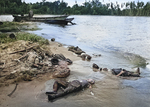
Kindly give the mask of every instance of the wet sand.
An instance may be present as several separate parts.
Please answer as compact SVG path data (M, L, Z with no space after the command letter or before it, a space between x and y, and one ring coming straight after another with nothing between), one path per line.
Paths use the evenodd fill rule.
M80 92L71 94L62 98L58 99L54 102L49 102L47 101L47 97L45 94L45 82L47 81L35 81L24 83L19 83L17 90L14 93L11 97L6 96L13 90L15 85L11 85L8 87L4 87L4 88L0 90L1 94L0 95L2 100L1 101L1 106L4 107L43 107L41 106L48 107L50 106L55 107L71 107L69 106L76 107L89 107L93 106L98 107L135 107L133 106L142 107L148 107L149 105L149 99L147 99L147 105L145 102L144 105L142 99L144 100L146 100L142 98L143 96L137 92L137 91L130 87L123 87L120 83L118 79L119 78L113 79L109 79L111 78L107 77L102 80L97 82L96 83L93 87L92 90L94 94L95 95L91 95L90 90L88 89L81 91ZM51 81L49 85L53 86L52 85L53 81Z
M94 95L91 95L90 90L91 89L86 89L86 90L71 94L59 99L58 99L54 102L48 102L47 97L45 93L48 89L45 87L48 86L52 89L52 87L54 80L50 80L50 76L46 74L45 76L44 74L44 78L40 78L40 77L35 80L28 82L20 82L16 90L12 95L11 97L10 97L6 95L10 94L15 87L15 83L8 86L0 88L0 106L3 107L51 107L49 106L56 107L89 107L93 106L98 107L136 107L134 106L141 107L149 107L149 102L150 100L148 96L147 100L145 97L143 100L143 94L138 92L138 91L131 87L126 87L122 85L121 80L123 79L119 78L108 73L98 72L100 71L96 72L96 75L104 75L102 76L104 77L99 80L98 79L92 89ZM74 63L70 66L69 67L71 70L71 75L67 79L78 78L80 74L81 76L82 79L82 75L87 75L83 73L79 73L83 70L87 70L87 74L94 73L91 68L85 68L79 63L83 63L81 59L75 55L66 48L65 48L58 43L54 42L51 42L50 44L52 52L58 54L62 53L66 58L70 58ZM143 102L144 99L144 104Z
M11 97L7 96L14 90L15 86L15 84L12 84L8 86L2 87L0 87L0 99L3 99L1 100L0 101L0 106L5 107L24 107L28 105L28 106L37 107L37 104L34 103L37 102L37 103L42 101L43 102L47 102L47 96L45 94L45 82L51 79L51 78L50 74L45 74L44 77L39 77L33 81L25 82L20 82L17 87L16 91L13 93ZM69 51L68 50L67 48L63 47L60 43L54 42L50 42L50 46L51 50L54 54L62 54L67 58L71 59L72 61L79 60L81 59L78 57L73 53ZM41 97L40 100L41 101L37 100L36 96L42 91L44 90L42 99Z

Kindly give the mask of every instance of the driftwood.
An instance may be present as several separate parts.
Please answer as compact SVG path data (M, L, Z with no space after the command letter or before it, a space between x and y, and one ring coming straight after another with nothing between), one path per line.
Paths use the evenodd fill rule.
M23 52L27 50L31 49L36 46L37 46L39 45L35 45L26 49L21 50L10 53L8 54L14 54L19 52Z
M16 85L13 91L9 94L8 95L9 97L14 93L17 88L18 83L16 83Z

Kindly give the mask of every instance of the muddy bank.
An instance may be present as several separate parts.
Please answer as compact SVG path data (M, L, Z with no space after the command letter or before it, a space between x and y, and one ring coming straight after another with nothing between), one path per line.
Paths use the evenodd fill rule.
M81 59L71 52L69 52L67 48L64 48L62 44L53 41L51 42L39 36L32 34L22 32L18 32L18 31L23 30L33 30L37 29L37 27L35 23L26 23L6 22L2 22L0 26L1 27L0 31L3 32L7 32L5 33L0 33L1 37L0 38L0 87L0 98L4 100L0 100L0 105L5 106L7 106L2 104L4 103L9 104L8 100L11 98L14 98L14 96L17 91L23 96L23 100L29 97L30 97L31 93L27 93L30 89L34 90L32 86L34 83L36 88L39 84L43 84L42 88L44 84L44 82L53 78L68 77L70 74L70 68L69 70L68 65L72 64L73 61ZM54 64L53 64L51 60L55 58L60 63ZM22 95L21 91L26 91L22 93L26 93L28 94ZM19 95L15 98L20 99ZM16 31L15 34L11 32Z
M0 106L5 107L24 107L29 106L36 107L40 107L42 106L47 107L51 106L56 107L61 107L63 106L68 107L72 106L73 107L79 107L83 106L89 107L93 106L98 107L100 106L105 107L115 107L140 106L145 105L143 106L148 107L149 97L142 99L143 94L138 91L132 87L125 87L121 82L123 78L117 77L110 74L111 73L97 71L93 71L92 66L92 62L87 60L86 58L91 58L85 54L82 56L76 55L83 52L75 52L80 49L77 47L71 47L69 52L67 47L65 49L61 43L54 42L50 42L49 45L42 46L33 42L17 41L9 44L1 45L0 47L1 55L0 53L1 62L0 66L3 71L0 75L5 80L1 80L0 95L1 100L0 102ZM54 80L52 76L54 70L51 66L50 61L54 54L63 54L65 57L70 59L74 63L71 65L67 65L70 70L70 74L67 78L67 80L79 79L94 78L96 82L92 89L94 95L91 94L89 89L75 93L69 95L59 99L52 103L48 102L47 97L45 94L46 91L51 91ZM16 84L18 84L16 89L12 95L8 97L15 88ZM138 103L142 101L147 103ZM73 52L78 53L74 54Z
M106 77L101 81L97 81L95 85L93 86L92 90L94 94L95 95L91 95L90 90L88 89L81 91L77 93L74 93L59 99L52 103L47 101L47 96L45 95L46 89L46 84L52 86L54 80L49 80L49 84L48 82L46 82L49 78L48 79L45 75L45 80L40 79L35 81L27 82L23 82L19 84L17 89L15 93L10 97L6 96L7 94L11 92L14 87L14 85L11 85L7 87L0 89L2 94L1 95L2 100L1 101L1 106L6 107L24 107L29 106L36 107L40 107L42 106L47 107L51 106L56 107L61 107L63 106L68 107L72 106L73 107L89 107L93 106L98 107L120 107L135 106L140 107L143 105L142 101L143 101L141 97L139 97L144 95L140 94L134 89L130 87L125 87L119 82L119 78L113 77L114 78ZM147 99L147 103L144 103L145 107L148 107L149 103L149 99Z
M14 98L15 93L18 92L26 99L30 96L32 92L29 95L28 92L30 88L34 88L34 86L32 87L33 84L37 85L35 87L39 86L38 85L43 87L44 86L44 82L51 79L52 78L60 77L66 77L70 75L70 69L66 71L67 64L64 63L67 62L62 60L68 59L70 59L70 61L73 61L81 59L71 52L68 51L68 49L63 47L62 44L55 42L49 42L49 45L41 45L38 43L31 42L27 41L20 40L15 42L5 43L0 45L0 53L1 51L0 58L0 91L0 98L3 99L0 104L3 105L3 102L10 104L7 102L10 98ZM55 57L59 57L57 59L62 61L62 64L57 65L53 65L50 60ZM22 93L20 93L20 92L21 91L26 91ZM18 95L17 97L15 98L20 99ZM59 65L61 65L61 69L60 70ZM62 58L60 57L65 58L65 59L60 59ZM24 96L24 93L28 93L26 94ZM20 90L19 86L20 87L22 88ZM30 89L33 90L35 89Z
M23 107L27 106L38 107L44 106L47 107L51 106L56 107L63 107L61 106L70 107L70 106L77 107L85 106L89 107L93 106L93 105L97 107L102 106L116 106L120 107L120 106L124 107L132 105L137 105L135 101L131 101L132 99L139 97L136 90L130 87L124 87L121 82L122 78L117 77L113 75L109 72L101 71L93 71L91 63L91 68L89 67L85 67L81 64L85 63L89 63L91 62L85 59L85 58L73 53L66 48L62 44L55 42L50 42L49 45L44 46L40 47L37 43L33 43L22 41L17 41L11 44L4 45L2 46L7 48L1 48L1 62L4 61L1 66L5 72L1 73L1 78L8 74L12 73L14 74L18 72L16 76L12 75L4 81L1 81L0 94L1 102L0 100L0 105L4 107ZM48 67L51 67L50 62L46 63L46 59L51 58L55 54L63 54L67 58L73 61L73 64L68 66L70 70L70 74L67 78L67 80L88 78L92 74L99 76L99 78L95 78L96 82L92 89L94 95L91 94L89 89L75 93L69 95L59 99L52 103L48 102L45 92L52 90L52 88L54 81L52 74L54 69L48 69ZM33 63L27 61L28 58L24 57L28 52L32 52L36 52L36 55L40 56L43 54L39 52L48 53L44 57L44 63L49 65L44 67L39 66L41 68L31 66ZM16 90L11 96L7 96L15 89L16 83L18 84ZM25 75L20 73L23 66L26 72ZM30 72L26 71L32 71L34 68L36 72L36 75L34 75ZM36 59L37 63L41 59ZM19 75L19 79L15 78L15 76L18 77ZM142 98L138 98L139 102ZM34 56L34 54L31 55Z
M49 78L58 77L66 77L70 75L70 68L69 70L68 65L72 64L74 60L78 60L81 59L71 52L69 52L67 48L62 47L62 44L54 42L50 42L49 45L40 45L39 43L35 43L27 41L19 40L19 41L2 44L0 46L0 53L1 51L0 60L1 58L0 65L0 82L1 80L0 86L7 86L10 84L19 83L17 82L26 81L31 81L38 78L43 75L50 75ZM53 64L52 61L55 60L58 62L55 64Z
M101 71L93 71L91 62L86 59L88 55L84 54L83 53L83 57L72 52L67 50L69 49L64 47L61 43L53 42L49 42L49 45L40 45L32 42L18 41L15 42L1 45L1 58L1 76L0 99L1 97L0 105L4 107L27 107L25 106L39 107L43 106L47 107L51 106L56 107L61 107L63 106L68 107L72 106L73 107L78 107L85 106L90 107L94 105L96 107L102 106L103 107L107 106L110 107L110 105L114 107L118 106L119 107L133 106L144 105L141 103L136 103L142 101L142 98L138 92L138 91L131 87L126 87L120 82L123 78L117 77L111 74L111 72ZM51 58L57 54L63 54L65 57L70 59L74 64L66 66L70 68L70 74L67 78L67 80L79 79L94 78L96 82L92 89L94 95L91 94L89 89L68 95L62 98L58 99L52 103L48 102L47 97L45 94L46 91L51 91L55 79L53 78L54 68L50 68L53 66L50 62ZM8 97L15 88L17 82L18 86L12 95ZM82 66L90 63L91 67ZM40 60L42 60L43 65L39 65ZM93 75L97 75L96 78L92 77ZM148 103L145 103L146 107L147 107ZM136 78L132 79L136 81ZM149 99L145 100L148 102ZM43 55L43 59L41 59L42 57ZM1 79L4 78L4 80Z

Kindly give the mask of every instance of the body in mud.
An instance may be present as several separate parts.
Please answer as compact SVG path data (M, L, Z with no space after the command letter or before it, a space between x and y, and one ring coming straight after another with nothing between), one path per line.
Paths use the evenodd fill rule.
M51 101L56 98L64 96L70 93L79 91L87 87L91 88L91 85L95 83L96 82L92 79L87 79L89 80L84 80L78 81L80 80L74 80L70 82L60 81L55 81L53 85L53 91L51 92L46 92L46 93L48 96L48 100ZM62 92L58 92L58 90L61 88L63 91Z
M115 68L117 69L113 69L111 70L113 75L121 76L126 77L140 77L140 70L141 69L137 68L137 71L133 72L125 70L126 69L119 68Z

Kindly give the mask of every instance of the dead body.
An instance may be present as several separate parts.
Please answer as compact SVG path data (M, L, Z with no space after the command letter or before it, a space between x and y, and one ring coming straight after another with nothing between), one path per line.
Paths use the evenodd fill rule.
M84 80L78 81L80 80L75 80L70 82L60 81L55 81L53 85L53 91L51 92L46 92L46 93L48 96L48 100L51 101L56 98L64 96L70 93L75 92L82 90L82 89L87 87L91 88L91 84L93 84L96 82L94 80L90 79L86 80ZM61 88L63 91L59 93L58 94L58 90Z
M120 68L115 68L117 69L112 69L112 74L114 75L126 77L140 77L140 69L138 67L137 70L138 71L134 72L128 71L124 69Z

